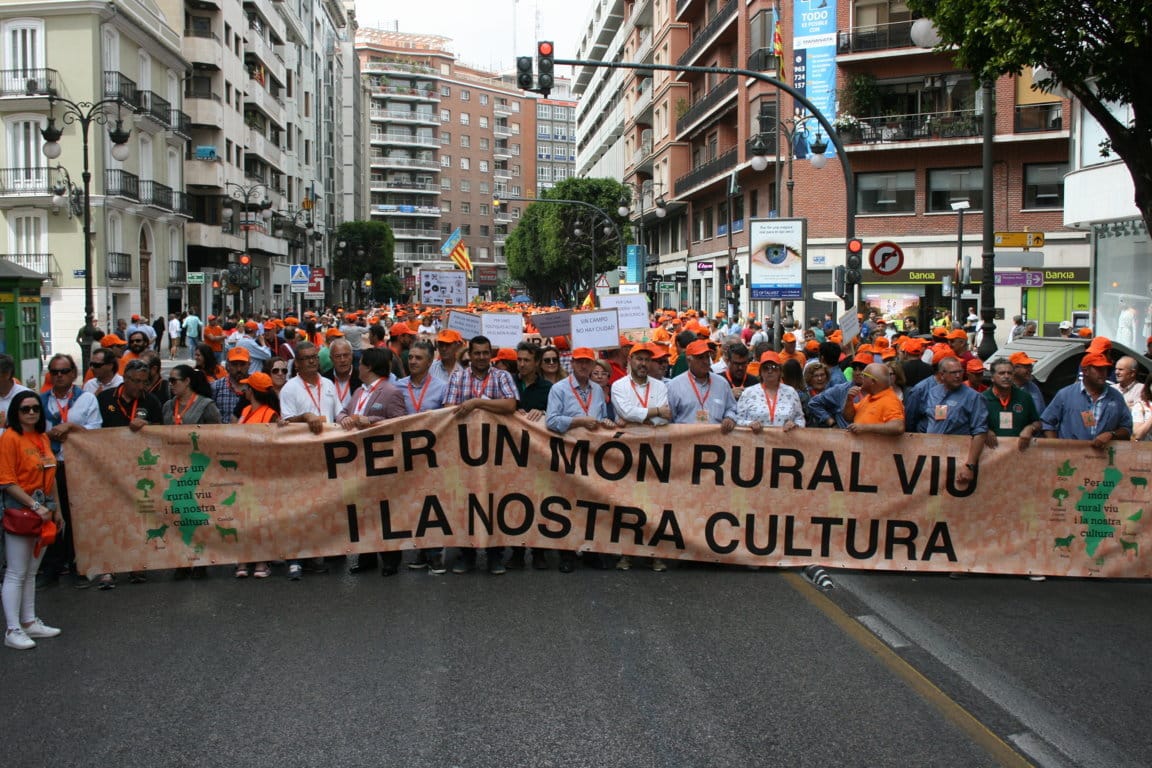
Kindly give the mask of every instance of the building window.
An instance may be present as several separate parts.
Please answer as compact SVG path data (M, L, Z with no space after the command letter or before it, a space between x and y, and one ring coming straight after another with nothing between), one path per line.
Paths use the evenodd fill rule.
M442 154L440 160L441 158L441 166L445 168L450 168L452 164L451 155L446 154Z
M538 159L551 159L551 153L552 149L550 144L539 144L538 146L537 155Z
M442 109L440 112L440 118L442 123L451 123L451 111L447 109Z
M550 182L552 179L552 168L549 166L538 166L537 171L537 180L543 182Z
M911 171L887 173L865 173L857 174L857 209L862 214L915 213L915 174Z
M479 122L480 128L485 129L489 128L489 118L486 116L480 116Z
M489 163L485 160L480 160L479 163L479 171L482 173L489 173Z
M460 180L459 184L459 188L460 192L465 193L470 193L470 180Z
M549 119L551 115L551 110L549 105L542 104L538 104L537 109L537 119Z
M463 111L460 115L460 125L470 125L470 114Z
M442 191L452 191L452 180L446 177L441 179L440 187Z
M452 136L450 132L446 131L440 131L440 141L442 145L450 145Z
M488 150L490 147L490 143L488 138L484 138L482 137L479 142L479 148L482 150Z
M470 135L460 135L460 146L464 148L470 148Z
M463 224L460 228L462 235L471 235L471 229L470 224Z
M953 201L968 200L970 204L969 212L982 210L983 199L982 186L982 172L980 168L948 168L950 169L929 170L927 174L927 204L926 208L928 212L951 212Z
M490 232L490 227L487 225L480 225L480 230L479 234L483 237L488 237Z
M471 207L470 202L466 201L462 201L460 205L460 212L463 214L471 214Z
M1024 209L1043 208L1062 208L1064 203L1064 186L1063 177L1068 173L1068 163L1052 163L1050 164L1033 164L1024 166Z
M479 213L481 216L485 216L489 215L489 205L485 203L481 203L479 207Z
M459 160L459 166L461 170L470 170L470 158L466 157L461 157Z
M487 94L481 93L479 99L480 105L487 105L489 102L489 97Z
M440 91L440 96L447 98L451 96L451 91L450 87L446 85L442 85Z
M462 89L460 93L460 100L465 101L470 101L470 91L466 90L467 89Z
M707 208L694 214L693 221L694 240L697 241L711 239L713 235L713 209Z
M481 194L488 194L490 190L490 184L486 181L481 181L479 185L479 190Z
M441 213L452 213L452 201L448 200L441 200Z

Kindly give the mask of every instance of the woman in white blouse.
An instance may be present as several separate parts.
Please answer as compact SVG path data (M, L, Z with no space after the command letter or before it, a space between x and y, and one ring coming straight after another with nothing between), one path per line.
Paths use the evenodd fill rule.
M781 382L781 362L778 354L770 349L760 357L760 385L746 387L738 402L736 420L738 426L748 426L755 433L759 433L763 427L782 427L786 432L797 427L806 427L800 395L794 388Z

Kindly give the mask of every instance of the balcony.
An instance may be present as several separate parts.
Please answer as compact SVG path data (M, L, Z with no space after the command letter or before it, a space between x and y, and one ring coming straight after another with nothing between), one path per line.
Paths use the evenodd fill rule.
M422 112L415 110L403 110L371 109L370 114L371 121L389 121L438 126L441 122L438 114L430 112Z
M186 283L187 279L187 268L186 263L182 260L170 260L168 263L168 284L179 284Z
M492 150L494 159L510 160L512 157L512 153L508 143L506 140L500 140L495 142Z
M982 117L973 110L962 110L950 112L910 114L861 118L857 127L839 129L842 142L847 145L885 143L979 137L982 133Z
M172 191L172 209L177 215L191 219L194 217L191 200L189 194L182 192Z
M734 147L712 160L703 163L676 180L674 186L676 197L679 197L715 178L734 169L738 162L738 149Z
M39 274L45 275L57 282L61 276L52 253L17 253L15 254L5 254L0 257L11 263Z
M372 213L376 214L392 216L424 216L439 217L441 213L440 206L420 206L388 204L372 204L370 207Z
M117 98L134 109L140 106L139 91L136 82L119 72L113 71L104 71L104 97L109 98Z
M737 80L735 76L729 76L696 102L681 116L676 121L677 134L681 134L697 123L709 113L725 101L729 99L737 92Z
M369 163L374 167L410 168L440 171L441 168L440 161L433 159L420 159L405 157L399 157L372 155Z
M633 107L632 115L634 119L637 118L645 112L652 106L653 87L653 81L650 77L642 80L637 90L637 95Z
M219 70L223 68L224 47L221 42L219 37L213 32L205 30L186 29L182 43L182 51L186 58L193 64L206 65L212 69Z
M25 197L50 195L52 185L49 178L54 169L47 167L28 167L26 168L6 168L0 169L0 196L6 197L13 196Z
M122 281L130 281L132 278L131 260L131 255L127 253L117 252L107 252L107 276L109 280Z
M388 132L377 132L370 134L370 142L376 144L391 144L432 148L439 148L440 140L433 136L423 136L397 131Z
M749 55L747 62L747 68L754 71L773 74L779 72L780 61L779 57L775 55L771 48L762 48L754 51Z
M416 101L439 101L439 96L434 89L395 85L369 85L372 96L385 96L400 99L410 99Z
M401 228L393 227L392 231L396 239L417 239L440 240L444 237L438 228Z
M152 180L144 180L139 182L140 202L166 210L173 210L173 191L171 187Z
M56 69L42 68L18 68L0 70L0 97L29 97L46 95L58 93L59 83L59 75Z
M225 179L225 165L217 159L205 159L193 158L193 160L185 163L184 170L184 182L189 187L200 187L223 188Z
M736 18L739 5L739 0L729 0L713 17L695 38L677 61L677 65L689 65L714 42L719 32L729 25Z
M498 125L493 126L493 135L497 137L502 137L507 138L513 135L510 127Z
M365 63L361 71L364 74L407 73L429 75L436 75L435 70L427 66L407 62L388 60L383 61L373 61Z
M105 194L109 196L120 196L136 201L140 201L140 190L139 177L126 171L115 169L109 169L105 172Z
M191 120L189 115L181 110L173 109L169 119L173 134L190 141Z
M862 26L840 31L838 39L838 53L843 54L864 52L895 48L913 47L911 36L912 19L887 24Z
M1015 106L1014 131L1018 133L1053 131L1063 131L1063 103L1057 102L1040 104L1019 105Z
M500 167L498 166L493 168L493 175L494 179L508 181L512 180L512 173L510 169L506 167Z
M391 191L412 192L419 192L437 195L441 193L440 184L435 184L409 181L405 180L372 178L370 181L370 187L371 191L380 191L387 192Z
M189 111L190 125L206 126L218 129L223 125L224 109L220 95L209 91L192 90L185 94L185 106Z
M652 129L642 130L639 146L634 150L632 160L632 166L640 166L646 159L652 155L653 149L653 133Z
M172 113L172 109L171 102L152 91L140 91L141 101L141 106L145 115L154 120L161 125L167 127L171 125Z

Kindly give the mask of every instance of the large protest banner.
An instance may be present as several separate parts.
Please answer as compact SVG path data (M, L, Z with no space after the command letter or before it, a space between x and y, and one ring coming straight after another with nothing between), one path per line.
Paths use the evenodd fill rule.
M1021 454L1012 440L984 453L974 485L959 488L954 477L966 454L968 439L936 436L865 437L818 429L719 432L717 427L686 425L572 432L561 437L521 418L475 413L461 419L444 410L388 422L358 433L333 427L316 436L301 425L154 427L73 433L67 442L68 476L79 567L90 574L438 546L522 545L758 565L792 566L813 563L849 568L1147 578L1152 572L1143 533L1152 451L1140 443L1120 443L1098 452L1085 443L1043 439Z

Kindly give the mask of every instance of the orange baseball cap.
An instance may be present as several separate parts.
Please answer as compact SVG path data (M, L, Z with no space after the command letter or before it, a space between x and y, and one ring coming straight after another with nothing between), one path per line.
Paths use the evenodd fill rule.
M630 339L622 335L620 335L618 340L618 344L620 348L630 347L635 343Z
M289 316L284 319L284 323L288 325L299 325L299 320L293 316Z
M955 329L947 333L946 338L949 340L959 339L963 340L967 340L968 336L964 330L960 329Z
M244 327L246 331L255 331L259 329L259 324L253 321L245 321Z
M668 358L670 355L668 347L664 344L653 342L648 344L652 352L654 359Z
M344 333L337 328L329 328L325 333L325 339L331 339L344 337Z
M1030 357L1024 352L1021 351L1011 354L1008 361L1014 365L1032 365L1038 361Z
M1080 363L1080 368L1093 367L1104 367L1109 368L1113 365L1104 354L1097 352L1090 352L1083 357Z
M397 322L392 325L389 330L389 335L395 337L405 335L414 335L410 327L405 322Z
M1092 332L1091 328L1087 327L1081 327L1078 331L1078 335L1083 338L1092 338Z
M240 384L245 384L258 391L265 392L269 390L273 387L273 383L269 375L262 372L257 372L250 375L246 378L240 380Z
M597 360L596 354L593 349L585 347L581 347L573 350L571 356L571 360Z
M711 349L707 341L703 340L695 340L687 346L685 351L687 355L691 356L706 355L711 355Z
M896 350L891 348L885 348L881 353L881 359L885 361L892 360L896 358Z
M782 341L789 343L793 343L796 341L796 337L794 333L790 332L787 332L782 335Z
M227 352L227 359L229 362L236 361L240 361L249 362L251 358L248 350L242 347L234 347Z
M973 358L968 360L965 367L968 373L972 373L983 372L984 368L983 362L978 358Z
M442 329L437 335L436 342L450 344L461 342L463 339L459 332L453 329Z
M932 329L931 335L935 337L942 338L946 338L948 334L948 329L943 326L937 326Z
M852 364L857 364L868 365L874 363L874 356L868 353L858 352L852 359Z
M807 341L804 346L806 351L819 351L820 343L814 339L810 339L812 340Z
M781 361L778 353L772 350L768 350L761 355L758 362L762 364L767 363L773 363L779 365Z
M517 361L517 355L515 349L504 347L498 349L497 353L491 358L495 361Z
M901 347L905 353L912 355L920 355L928 346L927 340L919 338L906 337Z
M629 356L642 353L646 353L654 356L654 352L651 346L646 343L634 344L629 352Z
M108 348L114 346L126 346L126 342L117 335L109 333L104 335L101 339L101 348Z
M842 343L843 338L843 334L841 330L836 330L827 336L827 340L831 342L839 344Z

